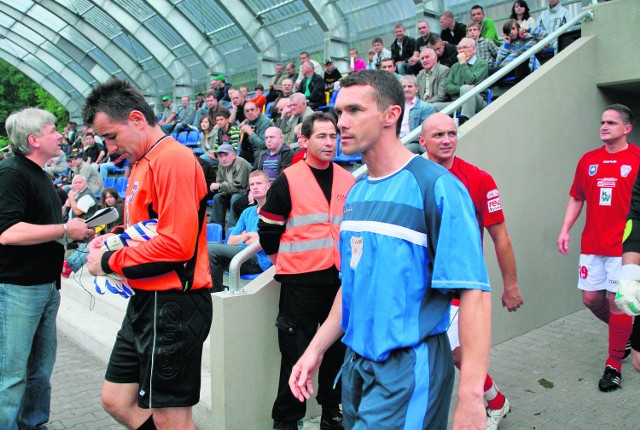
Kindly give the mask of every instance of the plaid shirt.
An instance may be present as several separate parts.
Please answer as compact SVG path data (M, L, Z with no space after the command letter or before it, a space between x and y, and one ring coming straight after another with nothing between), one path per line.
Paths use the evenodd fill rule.
M492 40L485 38L480 38L477 42L476 56L480 59L486 61L489 65L493 65L496 59L498 52L498 48Z

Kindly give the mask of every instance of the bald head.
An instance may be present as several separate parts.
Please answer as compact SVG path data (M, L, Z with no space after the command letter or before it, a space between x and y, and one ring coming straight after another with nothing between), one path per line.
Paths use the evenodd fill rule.
M455 152L457 147L457 128L453 119L449 116L442 113L434 113L425 120L422 126L422 131L419 137L419 142L426 150L429 159L434 162L448 169L452 167Z

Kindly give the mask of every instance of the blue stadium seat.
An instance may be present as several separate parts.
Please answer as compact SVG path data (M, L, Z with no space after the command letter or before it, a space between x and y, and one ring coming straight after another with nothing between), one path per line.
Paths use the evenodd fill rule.
M187 132L188 134L185 142L184 143L186 146L194 148L198 146L198 142L200 139L200 135L198 131L196 130L191 130Z
M123 176L124 177L118 177L115 182L114 187L120 196L120 197L124 198L126 195L126 191L128 179L127 178Z
M222 243L222 225L215 223L209 223L206 225L207 239L207 243Z
M361 154L350 155L346 155L342 153L341 148L340 137L338 134L337 138L337 142L336 157L332 160L337 163L348 164L361 163L362 159Z
M267 103L267 104L265 108L265 112L264 114L267 118L271 119L271 114L270 112L272 107L275 103L275 101Z
M114 187L116 178L114 177L107 177L107 178L104 183L104 188L112 188Z
M322 111L326 111L334 107L337 96L340 90L334 90L332 94L328 105L318 107L318 110Z
M192 149L193 153L197 156L204 154L204 150L203 149L199 147L196 147Z
M176 139L179 143L184 144L186 144L188 135L190 133L187 131L183 131L179 133Z

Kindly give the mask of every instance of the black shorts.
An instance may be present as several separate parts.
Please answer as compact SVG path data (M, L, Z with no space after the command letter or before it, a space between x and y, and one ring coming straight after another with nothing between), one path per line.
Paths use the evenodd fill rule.
M136 291L134 296L130 298L122 326L118 333L104 378L111 383L139 383L138 404L141 408L187 407L197 404L200 396L202 346L209 332L212 321L212 302L209 290L205 288L183 292L178 290L160 291Z
M640 351L640 316L635 316L634 321L633 330L630 338L632 350L633 349L636 351Z

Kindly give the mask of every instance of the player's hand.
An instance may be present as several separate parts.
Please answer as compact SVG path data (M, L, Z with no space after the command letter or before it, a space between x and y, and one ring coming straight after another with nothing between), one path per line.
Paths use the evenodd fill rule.
M618 291L615 296L615 303L620 310L631 316L636 316L640 315L640 281L636 280L621 280Z
M293 367L289 380L289 386L294 396L301 402L309 399L314 394L313 383L313 376L318 370L322 361L323 356L316 351L308 349Z
M561 233L558 238L557 241L557 248L559 252L565 255L569 254L569 251L570 237L568 233Z
M89 228L83 220L79 218L74 218L67 223L66 234L68 238L76 241L87 242L93 239L95 235L95 231L91 228Z
M461 430L474 429L482 430L486 429L486 421L487 415L482 397L475 398L464 401L459 396L458 403L455 409L454 415L453 428L455 430Z
M502 296L502 303L503 307L506 307L509 312L514 312L518 310L523 304L523 300L522 295L517 285L514 287L505 287Z

